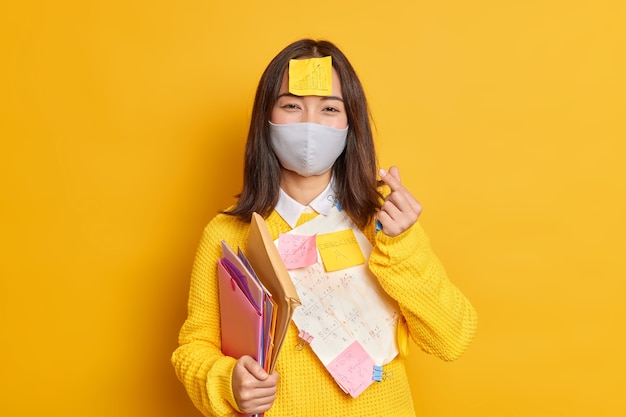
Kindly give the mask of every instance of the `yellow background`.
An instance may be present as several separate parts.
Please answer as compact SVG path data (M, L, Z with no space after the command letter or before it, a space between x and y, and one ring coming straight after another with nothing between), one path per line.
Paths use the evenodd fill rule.
M425 206L421 220L451 277L473 302L480 316L479 334L467 354L455 363L443 363L412 347L410 362L415 403L419 416L624 416L626 287L625 234L626 195L625 140L625 3L620 1L522 1L476 0L297 3L279 1L2 1L0 8L0 173L1 177L0 326L0 416L198 416L168 362L184 317L191 265L202 227L240 191L243 146L255 87L264 66L285 44L304 36L329 38L346 51L361 77L372 105L382 166L399 165L405 183Z

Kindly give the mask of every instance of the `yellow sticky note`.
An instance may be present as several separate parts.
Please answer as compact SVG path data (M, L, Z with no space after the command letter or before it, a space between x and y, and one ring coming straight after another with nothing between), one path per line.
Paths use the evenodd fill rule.
M365 262L365 259L352 229L347 229L341 231L317 235L317 246L325 268L327 272L330 272L362 264Z
M298 59L290 60L289 67L289 92L299 96L310 95L327 96L332 93L332 57L329 56L321 58Z

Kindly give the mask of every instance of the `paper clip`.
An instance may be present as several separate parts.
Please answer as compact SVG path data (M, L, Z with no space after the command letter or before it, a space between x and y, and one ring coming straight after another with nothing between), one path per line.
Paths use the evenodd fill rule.
M387 372L383 371L383 367L374 365L373 368L373 375L372 379L377 382L380 382L384 380L393 378L393 371L389 372Z
M374 365L373 368L373 375L372 379L377 382L378 382L382 381L383 373L382 366L378 366Z
M313 339L313 336L303 330L301 330L298 335L299 340L295 347L295 349L299 351L303 350L305 346L310 344Z

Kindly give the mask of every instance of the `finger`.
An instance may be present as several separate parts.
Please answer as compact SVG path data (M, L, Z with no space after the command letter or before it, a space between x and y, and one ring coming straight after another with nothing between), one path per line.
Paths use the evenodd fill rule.
M259 380L257 386L260 388L267 389L269 394L267 395L271 395L271 394L276 392L279 379L279 375L275 370L273 373L268 375L268 377L264 380Z
M274 401L277 390L277 385L272 386L255 388L252 394L247 398L250 405L257 405Z
M262 381L267 379L269 375L260 365L256 360L249 356L245 355L240 358L240 362L247 371L258 380Z
M265 399L257 401L253 404L251 404L247 407L243 408L242 411L247 415L251 415L260 414L265 412L269 410L272 406L276 398L275 395Z
M402 184L399 178L399 172L397 172L398 176L398 178L397 178L393 175L385 170L385 169L380 168L382 169L379 169L379 174L383 182L384 182L390 187L392 191L400 190L402 188ZM395 168L394 172L395 171L397 171L397 168L393 167L391 169Z
M383 203L381 207L380 212L386 213L388 217L392 220L396 220L402 215L402 211L398 204L395 202L388 199Z
M274 394L273 396L261 399L255 399L244 405L239 406L242 412L246 415L252 415L256 414L263 413L270 409L274 402L276 397Z
M381 211L377 214L377 218L380 222L382 226L382 229L385 234L389 236L396 236L401 232L397 226L396 222L394 220L386 211Z
M380 171L381 178L389 185L392 191L388 198L394 201L399 208L403 209L405 201L412 210L420 213L422 208L418 201L414 197L402 184L401 182L399 169L395 166L391 166L388 172L387 172L382 169ZM398 193L402 196L402 200L397 200ZM383 173L387 173L386 178L383 178Z
M404 212L407 211L421 212L421 206L417 200L413 196L409 191L404 188L401 190L395 191L388 195L385 202L390 202L394 204L398 209Z
M396 166L391 166L388 171L388 173L398 180L400 183L401 181L399 168Z
M277 374L273 373L267 380L262 382L262 385L258 386L253 389L240 394L239 398L236 398L237 403L242 411L246 414L256 414L265 412L270 408L276 399L277 387L277 383L278 379Z
M389 201L386 201L381 208L379 213L383 213L387 215L389 219L401 227L404 226L409 226L416 222L419 216L420 212L411 209L407 209Z
M405 189L403 190L399 190L391 192L385 199L385 203L394 204L399 210L404 211L408 209L412 208L410 200L410 193Z
M387 232L388 224L392 224L393 220L387 212L383 211L379 211L376 216L377 220L381 223L382 228L385 233Z

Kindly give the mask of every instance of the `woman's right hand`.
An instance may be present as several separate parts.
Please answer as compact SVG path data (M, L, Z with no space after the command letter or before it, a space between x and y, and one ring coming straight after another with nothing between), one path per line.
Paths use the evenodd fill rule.
M241 357L237 362L234 368L232 378L232 383L233 393L239 409L246 414L258 414L263 413L270 409L276 397L277 387L279 379L279 374L275 371L270 375L260 366L258 362L251 357L246 355Z

